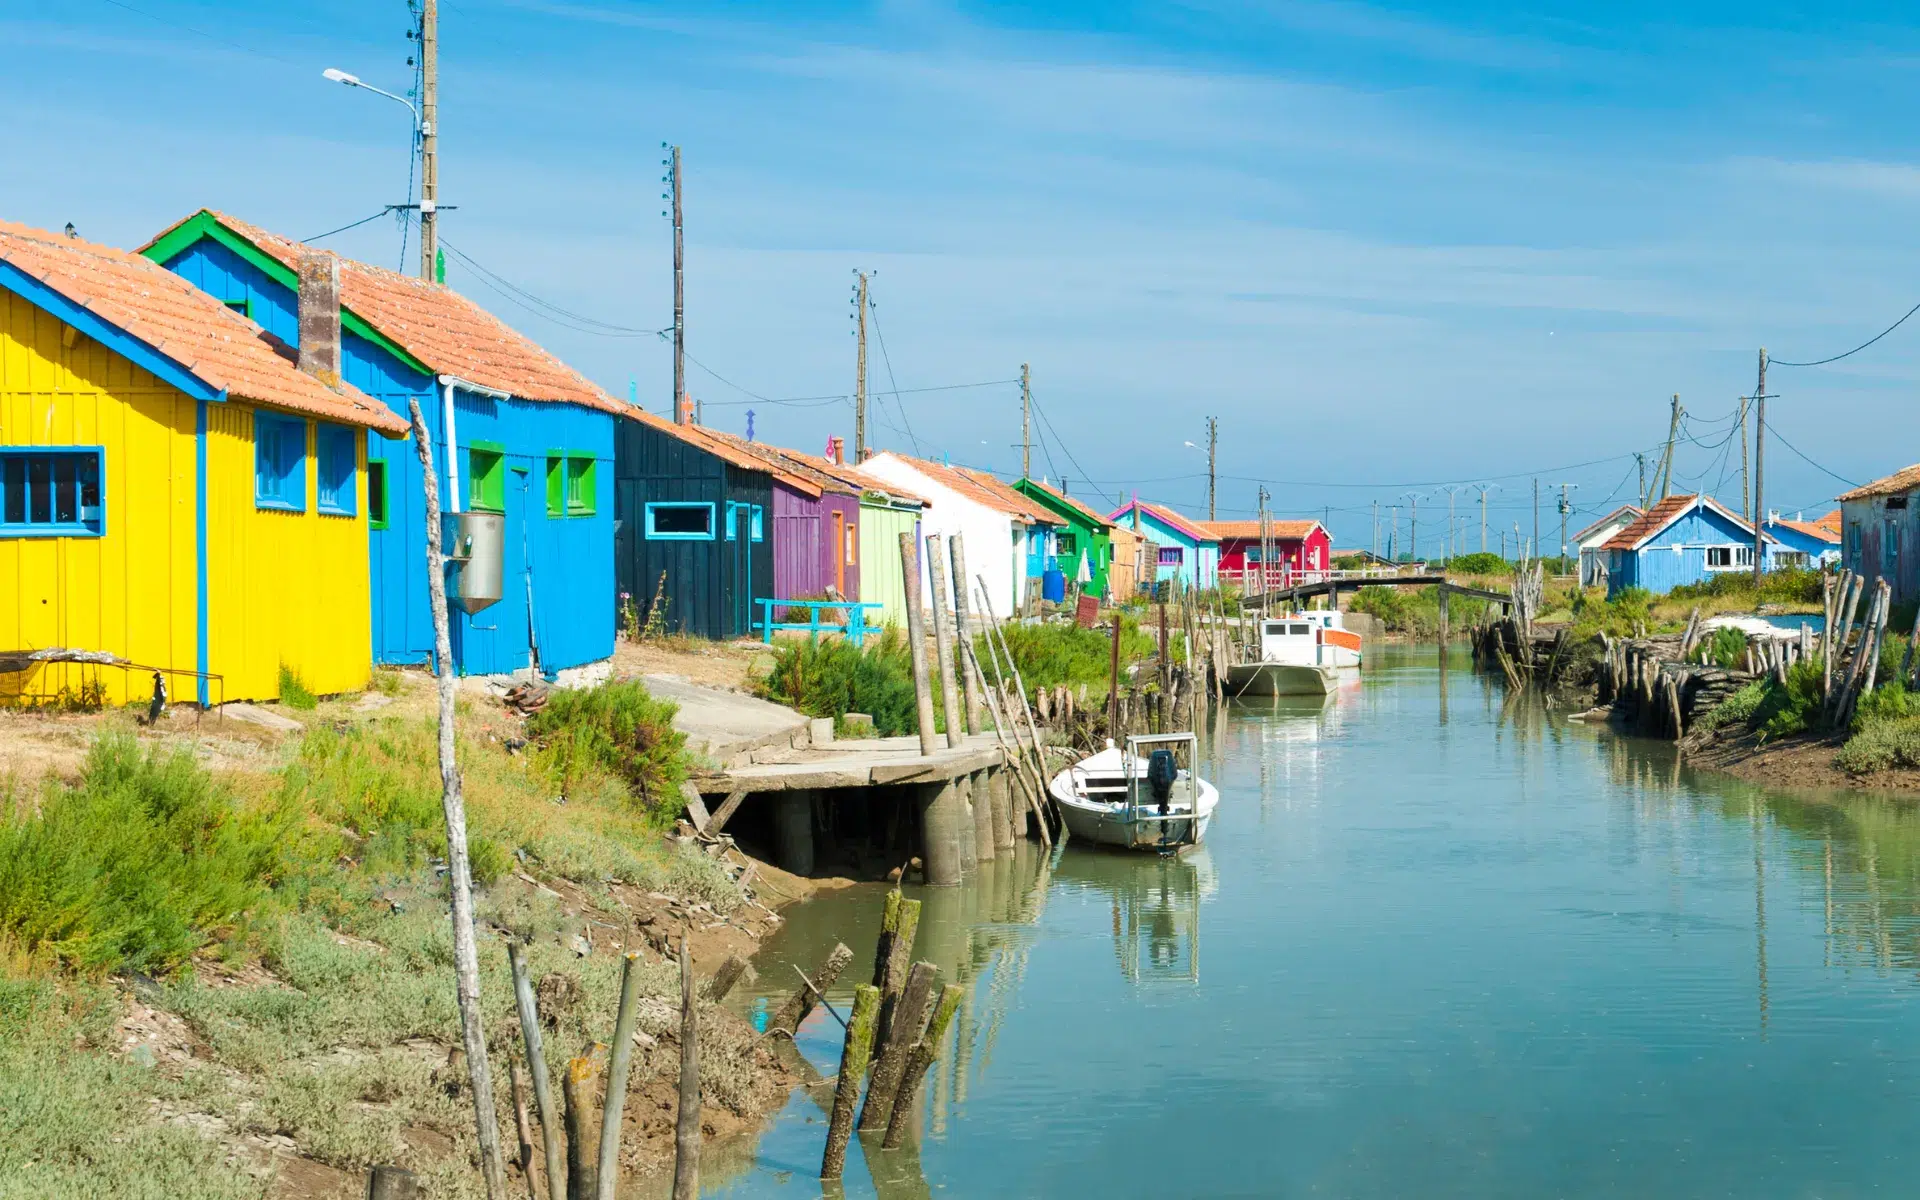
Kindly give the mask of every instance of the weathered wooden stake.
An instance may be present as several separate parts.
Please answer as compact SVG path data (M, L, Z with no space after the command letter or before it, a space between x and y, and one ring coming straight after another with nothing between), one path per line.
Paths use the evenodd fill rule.
M888 942L886 962L881 965L876 984L881 994L881 1005L875 1024L876 1047L884 1047L889 1039L893 1015L909 972L922 902L915 899L902 899L899 905L896 927Z
M971 640L967 578L963 534L956 532L950 536L949 546L952 568L953 592L957 639L963 648L969 647ZM984 677L978 675L977 662L970 671L962 663L962 677L965 693L966 728L969 733L980 733L983 724L982 697Z
M911 1050L893 1101L882 1145L886 1149L896 1148L903 1142L908 1126L913 1120L918 1089L928 1071L938 1059L950 1024L965 994L965 989L959 984L949 984L943 989L933 1018L926 1032Z
M697 1200L699 1192L699 1173L702 1133L701 1122L701 1095L698 1038L698 1016L690 957L684 934L679 945L679 962L681 985L681 1052L673 1193L673 1200Z
M777 1012L768 1027L768 1032L783 1031L790 1035L795 1033L819 1001L824 998L820 993L832 986L853 958L853 951L843 943L838 943L832 950L824 962L811 976L814 988L802 985Z
M927 535L927 562L929 567L935 641L935 660L940 682L941 703L946 725L946 740L949 748L959 748L965 745L965 722L955 681L954 662L954 646L947 604L948 587L944 541L940 534ZM963 588L965 581L957 581Z
M914 533L905 530L899 536L903 570L911 667L915 691L919 742L922 756L931 756L937 752L939 745L933 705L921 596L919 559Z
M430 436L418 400L409 400L413 434L423 472L430 607L435 636L438 707L438 747L447 848L456 975L456 991L484 1182L489 1200L506 1200L506 1187L482 1012L470 864L462 787L455 751L455 681L450 638L440 504Z
M738 955L730 955L711 978L706 989L707 998L714 1003L721 1002L750 968L746 960Z
M855 999L846 1034L821 1171L821 1179L838 1179L843 1175L847 1146L853 1129L856 1103L866 1072L879 1000L879 990L869 985L862 985L856 989Z
M567 1200L598 1200L597 1176L599 1125L596 1083L601 1070L597 1045L588 1052L569 1060L563 1080L563 1093L566 1109L567 1141Z
M637 1020L639 953L630 950L623 955L622 984L606 1084L598 1151L598 1200L614 1200L619 1178L619 1151L623 1132L622 1121L631 1067L634 1027Z
M517 941L508 939L507 949L516 1002L537 1111L541 1127L549 1200L566 1200L563 1138L561 1134L561 1121L552 1092L542 1041L537 1003L527 968L523 949Z
M888 1029L878 1042L875 1054L876 1060L866 1099L861 1111L859 1126L862 1130L884 1129L889 1120L894 1100L912 1050L921 1040L936 996L934 989L938 972L933 963L923 961L913 964L894 1009Z
M518 1144L517 1162L527 1186L530 1200L540 1200L541 1191L535 1171L531 1121L526 1096L528 1088L521 1062L509 1055L509 1078Z

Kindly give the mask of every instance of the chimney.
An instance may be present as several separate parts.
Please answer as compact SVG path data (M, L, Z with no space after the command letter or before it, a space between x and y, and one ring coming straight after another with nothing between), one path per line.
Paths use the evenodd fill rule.
M841 436L833 435L828 438L826 458L835 465L843 465L844 441Z
M680 401L678 416L678 424L689 427L694 425L694 405L690 395L683 394Z
M307 251L301 255L298 265L297 319L298 323L298 368L336 391L341 388L341 325L339 261L335 254L325 251Z

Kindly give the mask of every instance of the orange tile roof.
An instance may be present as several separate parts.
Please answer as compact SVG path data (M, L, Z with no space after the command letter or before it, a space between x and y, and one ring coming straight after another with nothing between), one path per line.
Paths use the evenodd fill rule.
M1810 521L1777 519L1766 523L1770 526L1781 526L1828 543L1838 544L1841 539L1838 531L1818 521Z
M1260 521L1249 520L1209 521L1195 522L1203 529L1219 539L1256 539L1260 537ZM1320 523L1314 520L1288 520L1270 519L1268 523L1274 538L1281 540L1304 540Z
M1694 494L1670 495L1659 501L1642 516L1626 526L1600 546L1602 550L1635 550L1697 504L1712 508L1722 516L1742 529L1751 532L1752 525L1711 497Z
M238 399L401 435L408 424L372 398L344 382L337 392L296 367L290 350L255 324L182 278L135 254L0 220L0 259L184 367L193 377Z
M786 457L836 479L861 493L878 493L898 502L928 506L928 499L875 476L853 465L833 462L823 457L790 450L782 449L781 453Z
M1136 501L1142 512L1153 516L1161 522L1197 542L1217 542L1219 537L1197 523L1166 507L1146 501ZM1122 522L1123 516L1136 502L1131 501L1110 515L1109 519L1118 525Z
M528 400L573 403L625 416L632 409L484 309L452 289L358 261L341 258L341 304L435 371ZM208 208L207 214L266 254L295 270L306 245Z
M1842 510L1836 509L1819 518L1813 523L1826 529L1837 536L1842 532Z
M1042 481L1029 479L1024 481L1027 485L1039 490L1055 501L1071 509L1089 523L1100 528L1111 528L1113 522L1074 498Z
M1897 472L1841 494L1837 499L1842 502L1865 500L1879 496L1896 494L1920 488L1920 463L1903 469Z
M1059 524L1058 518L1040 511L1028 499L988 474L908 456L895 451L887 451L887 455L907 464L957 493L981 505L1010 515L1030 524Z

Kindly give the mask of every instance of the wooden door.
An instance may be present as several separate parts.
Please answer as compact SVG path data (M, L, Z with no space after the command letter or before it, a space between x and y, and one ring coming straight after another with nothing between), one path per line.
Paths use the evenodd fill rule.
M834 560L833 578L837 594L843 599L846 595L846 584L845 571L847 555L846 544L845 513L837 509L832 511L832 535L828 549Z

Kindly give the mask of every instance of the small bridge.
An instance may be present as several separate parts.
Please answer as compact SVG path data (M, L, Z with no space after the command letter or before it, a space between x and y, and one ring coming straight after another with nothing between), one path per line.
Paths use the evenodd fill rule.
M1512 612L1513 601L1511 594L1452 583L1444 574L1424 573L1388 576L1372 575L1348 578L1331 578L1268 591L1263 594L1247 597L1245 602L1270 611L1274 604L1296 605L1314 596L1327 596L1330 606L1335 605L1338 592L1354 592L1368 586L1411 587L1439 586L1442 617L1444 621L1450 597L1454 595L1500 604L1505 612Z

